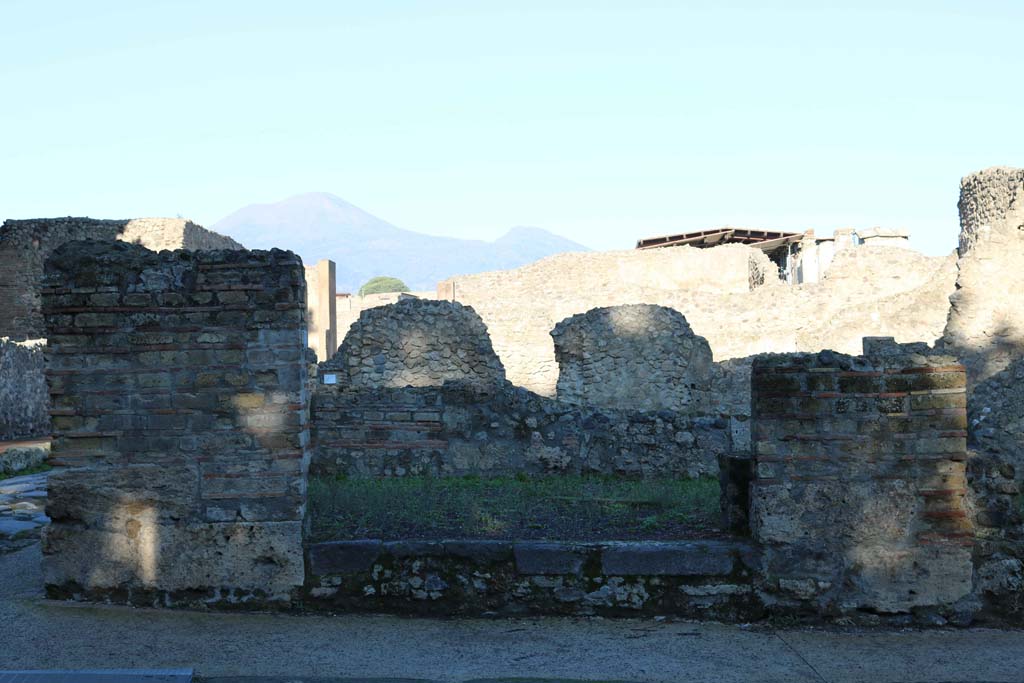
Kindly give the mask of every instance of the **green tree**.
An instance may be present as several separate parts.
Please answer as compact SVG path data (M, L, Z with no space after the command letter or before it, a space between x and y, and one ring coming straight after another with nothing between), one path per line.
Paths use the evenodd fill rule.
M372 278L363 285L359 290L358 294L362 296L379 293L394 292L408 292L409 289L405 283L398 278L387 276L378 276Z

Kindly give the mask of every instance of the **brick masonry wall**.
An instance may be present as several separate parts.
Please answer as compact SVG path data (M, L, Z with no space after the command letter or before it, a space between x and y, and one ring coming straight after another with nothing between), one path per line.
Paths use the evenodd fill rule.
M76 241L57 250L48 261L43 292L48 341L46 352L54 431L51 460L70 469L51 475L47 512L53 520L44 537L44 574L49 596L92 597L142 604L262 603L287 601L303 582L302 525L308 452L305 299L303 266L296 255L280 251L151 252L137 245Z
M44 362L42 341L15 342L0 337L0 441L25 439L47 435L50 431L48 394L44 376Z
M824 613L863 610L887 613L927 609L946 610L948 618L958 618L958 601L971 594L973 529L965 501L966 421L965 370L953 357L933 353L924 345L901 346L866 339L867 357L852 357L828 352L759 358L754 361L752 378L755 474L751 490L751 522L754 538L764 546L766 591L777 593L781 606L804 604Z
M145 218L126 220L102 220L86 218L66 217L6 221L0 228L0 335L19 340L45 337L39 288L45 261L54 250L66 242L80 240L122 241L139 244L154 251L180 249L210 250L215 249L241 249L242 245L229 238L215 233L184 219L158 218Z
M668 411L644 412L575 406L543 397L505 383L486 386L476 383L450 382L441 387L353 388L340 385L319 385L312 396L311 421L315 449L311 472L316 475L381 476L430 475L494 475L521 472L587 472L636 476L676 475L685 476L715 476L718 456L731 451L728 423L720 419Z

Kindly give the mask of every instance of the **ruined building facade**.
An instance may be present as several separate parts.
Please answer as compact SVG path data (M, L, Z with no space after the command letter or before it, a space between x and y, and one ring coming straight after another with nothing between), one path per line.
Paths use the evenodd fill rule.
M53 476L44 545L45 582L50 596L161 606L186 605L451 613L665 614L747 620L770 616L802 619L933 624L1024 619L1024 525L1019 500L1024 463L1020 382L1024 348L1016 334L1024 317L1013 295L1020 277L1022 172L995 168L964 179L961 200L963 231L959 259L930 259L905 250L866 246L838 253L823 283L790 287L772 280L764 254L743 246L555 257L518 271L448 281L438 302L412 299L363 311L333 358L311 370L307 350L307 281L300 259L286 251L154 251L115 240L69 243L51 252L41 284L48 390L53 399L53 462L69 468ZM633 477L720 475L728 523L725 537L652 541L370 539L313 543L303 536L308 473L331 477L575 474ZM488 299L469 305L474 283L499 283L522 305L500 309ZM532 391L516 378L528 377L546 391ZM747 426L745 443L734 422L739 416ZM942 304L956 277L952 308ZM546 348L534 336L545 320ZM517 356L516 338L534 345Z

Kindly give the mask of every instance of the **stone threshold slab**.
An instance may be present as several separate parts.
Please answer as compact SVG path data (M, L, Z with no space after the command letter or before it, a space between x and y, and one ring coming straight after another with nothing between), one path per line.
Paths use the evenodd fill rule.
M587 560L597 560L602 574L613 576L727 576L733 572L737 561L749 567L753 565L758 551L752 544L741 540L645 541L574 542L566 541L499 541L493 540L385 541L378 539L321 542L308 546L309 570L314 575L351 574L369 571L380 557L447 557L481 563L513 561L518 573L525 575L579 575Z

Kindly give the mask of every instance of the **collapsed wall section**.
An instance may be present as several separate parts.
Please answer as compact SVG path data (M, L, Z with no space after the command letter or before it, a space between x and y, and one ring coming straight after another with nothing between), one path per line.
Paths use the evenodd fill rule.
M682 314L673 309L655 305L636 304L624 306L597 308L559 322L551 332L558 368L557 399L573 404L610 408L652 411L664 410L686 412L700 411L706 405L712 368L712 353L706 339L695 334Z
M323 371L336 375L338 383L358 387L440 386L447 381L462 381L487 385L503 382L505 377L504 369L492 347L486 326L473 309L455 302L408 298L389 305L365 310L351 327L334 359L322 365Z
M766 591L778 594L780 605L809 605L825 613L864 610L885 613L907 612L917 608L951 608L972 591L972 525L965 503L966 422L964 369L953 357L930 353L925 345L896 346L891 340L868 343L867 357L850 357L828 352L758 358L753 365L754 448L755 470L751 493L751 528L764 550Z
M47 513L53 520L44 537L42 565L50 597L85 597L146 604L265 603L287 601L303 581L302 532L307 457L305 292L302 263L296 255L280 251L151 252L140 246L107 242L72 242L56 250L48 262L42 291L47 337L47 376L53 401L52 462L69 468L50 476Z

